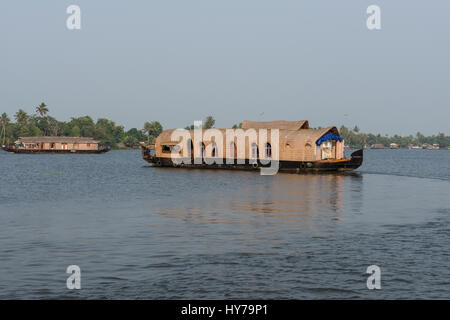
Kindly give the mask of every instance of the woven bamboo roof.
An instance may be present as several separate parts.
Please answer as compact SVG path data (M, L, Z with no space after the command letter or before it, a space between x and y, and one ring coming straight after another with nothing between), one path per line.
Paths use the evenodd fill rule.
M288 129L280 129L279 132L280 143L295 142L299 142L310 141L313 143L323 136L325 134L329 132L339 135L338 129L333 126L325 128L319 129L300 129L296 130ZM162 144L172 145L176 145L180 140L174 141L171 139L172 133L177 129L171 129L163 131L157 138L157 143ZM195 139L194 130L189 130L192 139ZM224 137L227 129L214 129L221 131ZM271 128L274 129L279 129L277 128Z
M273 129L288 130L292 130L309 129L309 124L307 120L295 121L284 121L286 120L270 121L265 122L259 121L254 121L244 120L242 123L242 129L247 129L251 128L256 129Z
M93 139L95 138L87 137L74 137L54 136L41 136L37 137L19 137L18 142L21 143L91 143L96 144L94 143L99 143L101 142Z
M337 128L333 126L325 128L319 129L303 129L295 131L291 130L280 130L279 134L280 136L280 142L300 142L302 143L308 141L315 142L328 132L331 132L339 136L339 133Z

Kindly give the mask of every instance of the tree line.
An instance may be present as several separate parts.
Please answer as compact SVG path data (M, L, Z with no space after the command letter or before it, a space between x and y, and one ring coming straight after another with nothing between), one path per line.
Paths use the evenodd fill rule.
M442 133L436 134L438 135L426 136L419 132L415 135L403 136L397 135L390 136L386 135L382 136L381 134L363 133L360 130L356 125L352 130L344 126L341 126L339 130L341 136L344 140L346 145L356 148L361 148L365 146L370 146L376 144L380 144L386 147L389 147L391 143L398 144L400 148L405 148L411 145L421 146L425 144L431 145L433 144L437 144L441 147L450 147L450 137Z
M115 149L120 147L135 148L139 146L139 142L146 141L152 144L154 140L163 130L162 125L157 121L145 122L143 129L132 128L126 132L123 125L116 125L115 122L105 118L100 118L95 121L90 116L76 117L72 117L70 121L60 121L48 115L49 109L45 102L35 107L35 114L29 114L21 108L13 115L12 119L4 112L0 117L1 144L13 144L19 137L40 136L60 136L83 137L91 137L100 141L102 146L109 146Z
M126 131L123 126L105 118L100 118L95 121L90 116L74 117L69 121L59 121L48 115L49 109L46 103L42 103L35 108L34 114L29 114L20 108L13 116L14 121L4 112L0 117L0 136L2 144L13 144L19 137L30 136L60 136L83 137L92 137L100 141L102 145L114 148L124 147L129 148L135 148L139 146L139 142L145 141L151 144L163 130L161 123L157 121L145 122L142 129L132 128ZM392 136L378 134L362 133L356 125L352 130L342 125L339 131L346 144L352 147L361 148L366 145L381 144L387 147L392 143L396 143L401 147L407 147L411 145L438 144L442 147L450 147L450 137L440 133L430 136L425 136L419 132L415 135L403 136L396 135ZM203 122L202 128L206 129L213 128L215 124L215 119L209 115ZM242 128L242 123L232 125L232 128ZM188 125L185 129L194 129L194 125Z

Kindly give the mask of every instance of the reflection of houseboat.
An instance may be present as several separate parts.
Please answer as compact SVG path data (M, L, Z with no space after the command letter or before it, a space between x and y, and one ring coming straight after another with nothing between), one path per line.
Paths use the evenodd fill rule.
M278 161L279 171L294 172L327 170L344 171L356 169L363 163L363 151L359 150L352 153L351 158L344 158L344 142L335 126L322 129L309 129L308 121L285 121L259 122L243 121L241 132L255 131L257 135L255 142L245 138L239 142L237 138L225 139L227 131L233 129L213 129L222 134L222 141L200 138L196 139L195 130L187 131L190 141L184 142L182 138L171 140L175 129L163 131L157 138L154 145L141 144L143 158L154 166L171 167L204 168L237 169L256 169L267 166L267 160ZM276 141L271 141L271 132L274 128L279 130L278 149L278 159L274 159L272 153ZM261 138L260 129L267 129L267 140ZM174 161L173 154L181 156L184 162ZM187 152L183 152L182 146L186 146ZM216 163L212 163L215 159L221 159ZM238 151L237 145L241 146ZM223 150L218 150L219 146Z
M11 146L4 146L3 149L8 152L33 154L38 153L103 153L109 151L109 148L104 148L99 146L100 142L92 138L78 137L67 137L57 136L55 137L45 136L43 137L21 137Z

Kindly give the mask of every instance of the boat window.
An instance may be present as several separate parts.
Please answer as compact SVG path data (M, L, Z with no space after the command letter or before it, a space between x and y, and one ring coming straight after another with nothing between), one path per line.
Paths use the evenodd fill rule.
M206 147L204 143L202 143L204 142L200 143L201 152L203 159L206 155Z
M51 148L55 148L55 143L51 143Z
M188 139L187 144L188 157L191 157L192 155L193 148L193 144L191 139Z
M173 151L177 153L178 151L178 153L181 152L181 147L179 145L175 145L172 147L172 151Z
M236 158L237 156L237 149L236 144L232 141L230 144L230 151L231 155L230 153L231 158Z
M258 158L258 148L256 143L252 143L251 148L252 159L253 158L255 159Z
M212 157L216 157L217 155L217 146L215 142L212 142L212 148L211 155Z
M162 152L165 153L170 153L172 149L172 146L168 145L162 145Z
M266 143L265 146L265 157L267 158L271 158L272 156L272 152L270 143Z

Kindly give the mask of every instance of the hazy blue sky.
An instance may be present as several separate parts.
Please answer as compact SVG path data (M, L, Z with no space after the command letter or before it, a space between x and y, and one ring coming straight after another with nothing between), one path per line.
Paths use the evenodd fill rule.
M298 1L284 0L195 0L121 1L9 0L0 3L0 111L12 115L20 107L31 113L36 105L44 100L49 106L51 115L61 120L68 120L73 116L107 117L130 128L141 127L146 120L159 120L166 128L181 127L212 114L218 127L227 127L242 120L310 120L311 126L342 125L352 126L358 124L363 131L402 134L450 132L450 0L421 1L409 0ZM82 12L82 30L72 32L66 28L66 8L71 4L80 5ZM366 9L371 3L381 6L382 31L369 31L366 27Z

